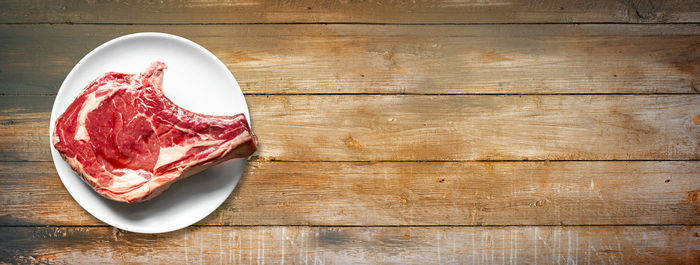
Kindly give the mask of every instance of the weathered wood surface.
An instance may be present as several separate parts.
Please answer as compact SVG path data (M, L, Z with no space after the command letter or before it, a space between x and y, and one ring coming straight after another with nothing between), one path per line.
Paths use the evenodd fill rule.
M363 1L310 1L258 0L224 1L209 0L197 1L139 1L135 0L117 1L30 1L13 0L0 2L0 23L32 23L41 22L64 23L264 23L317 22L394 23L532 23L563 22L567 23L592 22L700 22L700 4L691 0L652 1L644 0L611 1L601 0L588 1L522 0L395 1L391 0Z
M197 224L206 225L560 225L700 224L700 178L700 161L632 162L603 161L599 162L452 162L448 163L402 162L361 163L353 162L250 162L242 179L233 194L217 211ZM98 225L102 224L80 208L65 190L51 162L27 162L23 163L1 162L0 168L0 225ZM184 182L195 181L202 181L194 177Z
M172 233L157 235L132 234L105 227L0 227L0 257L0 262L15 263L33 263L37 262L111 264L137 263L150 264L172 263L185 264L354 264L358 263L389 264L642 264L696 264L700 258L700 226L594 227L328 227L257 227L191 227Z
M598 264L694 264L700 260L700 55L700 2L673 0L577 1L525 0L433 1L302 1L268 0L220 1L13 1L0 1L0 263L148 263L439 264L589 263ZM120 35L145 31L169 32L198 42L218 56L238 79L249 104L255 132L261 138L261 150L249 164L237 189L219 209L193 227L162 235L135 235L106 226L81 209L64 189L52 164L48 146L48 122L55 93L72 66L95 46Z
M237 78L245 94L331 93L492 94L622 93L697 93L700 89L700 26L696 24L664 25L558 25L212 25L203 30L201 25L0 25L0 79L1 93L14 95L55 94L69 71L84 55L97 46L117 36L141 31L160 31L183 36L200 43L220 58Z
M529 95L525 96L475 95L444 95L438 96L412 95L254 95L246 96L252 117L253 128L260 139L259 157L266 160L301 161L397 161L532 160L700 160L700 95ZM0 96L0 136L0 161L51 161L48 143L48 121L54 96Z
M271 159L302 161L311 160L507 160L547 160L700 159L700 126L694 121L700 112L700 95L664 96L453 96L249 96L254 127L261 140L260 156Z

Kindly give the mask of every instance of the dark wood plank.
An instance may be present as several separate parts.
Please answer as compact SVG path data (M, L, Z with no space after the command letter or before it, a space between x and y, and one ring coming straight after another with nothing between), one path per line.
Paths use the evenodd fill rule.
M55 94L70 69L90 50L115 37L133 32L158 31L184 36L198 42L218 56L238 79L245 93L285 94L290 93L323 93L498 94L617 93L698 93L700 85L700 24L686 25L341 25L209 25L205 30L199 25L0 25L0 93L20 95Z
M86 262L104 264L144 263L213 264L356 264L360 263L387 264L565 264L693 264L700 260L700 228L696 226L680 226L665 227L652 226L648 227L192 227L168 234L148 235L129 233L106 227L0 227L0 256L0 262L15 263L81 263Z
M53 104L52 97L22 96L0 96L0 161L36 160L43 160L47 161L51 160L49 148L49 130L50 110Z
M695 1L684 0L654 1L641 0L611 1L600 0L588 1L521 0L449 1L314 1L310 0L296 1L271 0L219 1L208 0L200 1L139 1L135 0L119 1L27 1L13 0L0 3L0 23L15 22L25 23L46 22L62 23L66 22L79 23L262 23L315 22L426 23L505 23L523 22L527 23L560 22L570 23L591 22L700 22L700 5Z
M549 225L700 224L700 202L697 195L700 191L699 161L673 162L610 162L453 162L445 163L405 162L401 163L383 162L378 163L336 162L250 162L241 182L229 199L214 213L198 224L205 225ZM51 162L2 162L0 168L0 225L103 225L79 207L64 188Z
M409 95L288 95L266 96L246 96L252 117L253 129L260 139L259 158L269 160L300 161L407 161L523 160L700 160L700 122L700 95L585 95L538 95L522 96L466 95L425 96ZM50 110L54 96L0 96L0 124L4 125L0 133L0 161L50 161L48 133ZM23 108L6 107L5 102L16 102L34 106Z

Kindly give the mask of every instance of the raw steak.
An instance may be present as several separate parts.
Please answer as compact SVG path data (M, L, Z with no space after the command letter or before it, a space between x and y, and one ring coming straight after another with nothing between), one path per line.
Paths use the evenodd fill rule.
M98 78L87 86L56 122L52 140L55 147L70 165L93 189L106 198L124 202L137 202L150 199L160 194L176 181L192 175L223 161L248 156L256 150L257 139L250 129L244 115L216 116L197 114L179 107L165 97L161 88L165 63L155 61L147 70L139 75L109 72Z

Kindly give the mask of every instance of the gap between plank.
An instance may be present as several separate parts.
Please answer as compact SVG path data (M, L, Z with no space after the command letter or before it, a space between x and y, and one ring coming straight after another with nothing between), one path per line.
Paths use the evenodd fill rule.
M700 92L690 92L670 93L666 92L656 93L411 93L407 92L397 93L393 93L389 92L385 93L377 92L379 93L322 93L287 93L283 94L277 93L246 93L243 95L258 96L311 96L318 95L322 96L333 95L346 95L350 96L359 95L366 95L370 96L375 95L402 96L400 95L421 96L425 95L430 96L558 96L562 95L581 96L593 95L598 96L618 95L622 96L631 95L633 96L638 95L698 95Z
M529 163L556 162L693 162L700 161L700 159L686 159L684 160L680 159L660 160L646 159L630 160L632 159L624 160L545 160L468 160L286 160L266 159L256 159L246 161L248 162L265 162L288 163L459 163L482 162L492 162L496 163L501 162L518 162ZM0 160L0 163L40 163L53 162L53 160Z
M459 163L482 162L492 162L496 163L501 162L522 162L526 163L559 162L687 162L700 161L700 159L692 159L682 160L678 159L670 160L652 160L648 159L628 160L545 160L471 160L307 160L275 160L273 159L269 160L261 159L259 160L248 160L248 162L269 162L292 163ZM18 162L46 162L44 161L15 161Z
M615 25L691 25L700 24L700 21L696 22L670 22L666 23L662 22L482 22L448 23L419 23L365 22L274 22L222 22L200 23L138 23L116 22L74 22L66 21L64 22L2 22L0 25L127 25L161 25L165 26L170 25L259 25L420 25L432 26L451 25L459 26L462 25L608 25L606 24Z
M343 228L390 228L394 227L401 228L410 228L414 227L421 228L444 227L455 227L478 228L487 228L491 227L495 228L502 227L658 227L662 226L667 227L679 227L696 226L700 225L695 223L689 224L593 224L589 225L585 224L563 224L525 225L307 225L299 224L277 225L195 225L190 225L189 227L257 227L307 227L332 228L336 227ZM0 227L10 228L15 227L34 227L38 228L45 227L86 227L97 228L106 227L108 228L113 226L106 225L0 225Z
M244 93L245 96L642 96L665 95L700 95L700 92L686 92L672 93L668 92L650 93L567 93L417 93L403 92L399 93L389 92L384 93L380 92L366 93L332 93L321 92L317 93ZM26 94L11 93L0 93L0 96L55 96L58 94L52 93Z

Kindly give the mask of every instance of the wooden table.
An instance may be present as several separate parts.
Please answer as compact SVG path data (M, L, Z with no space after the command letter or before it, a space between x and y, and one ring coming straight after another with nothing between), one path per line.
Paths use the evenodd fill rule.
M572 264L699 263L700 253L700 4L696 1L553 1L549 0L393 1L291 1L267 0L213 1L123 1L2 1L0 13L0 263L127 263L324 264L561 263ZM128 233L103 224L79 207L60 182L49 154L48 133L50 110L60 84L75 63L97 45L118 36L139 31L165 32L183 36L203 45L222 60L239 81L248 102L261 149L251 160L237 189L217 211L191 227L174 232L154 235Z

